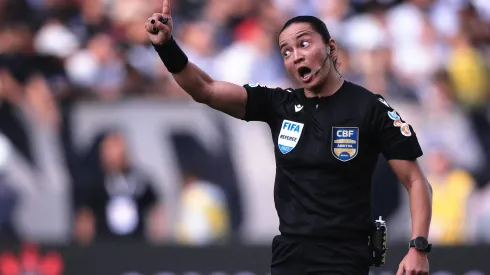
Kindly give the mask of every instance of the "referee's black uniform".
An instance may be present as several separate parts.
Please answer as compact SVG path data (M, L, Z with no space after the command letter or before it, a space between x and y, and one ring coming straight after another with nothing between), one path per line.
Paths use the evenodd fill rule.
M275 148L276 174L274 193L275 204L280 221L280 235L275 237L272 244L272 258L271 269L272 275L285 274L347 274L351 275L368 274L372 258L368 244L368 237L373 227L370 210L371 178L379 153L383 153L386 159L414 160L423 154L412 127L406 124L382 97L346 80L340 89L330 97L305 98L304 89L272 89L257 84L244 86L248 94L245 121L265 121L270 127Z

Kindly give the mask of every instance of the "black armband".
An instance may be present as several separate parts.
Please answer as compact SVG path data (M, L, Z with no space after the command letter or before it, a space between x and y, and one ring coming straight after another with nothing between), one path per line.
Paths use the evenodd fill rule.
M166 67L169 72L173 74L181 72L185 68L188 63L188 58L186 55L178 45L172 36L171 38L166 44L162 45L153 45L160 58Z

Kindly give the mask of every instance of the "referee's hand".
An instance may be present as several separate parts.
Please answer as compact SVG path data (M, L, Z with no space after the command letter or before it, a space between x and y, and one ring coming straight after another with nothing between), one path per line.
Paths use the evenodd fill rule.
M418 251L413 248L411 248L400 264L396 275L429 275L429 264L427 256L427 253Z
M171 16L170 5L170 0L163 0L162 13L155 13L149 18L145 25L146 30L149 34L149 38L151 42L155 45L163 45L171 39L173 24Z

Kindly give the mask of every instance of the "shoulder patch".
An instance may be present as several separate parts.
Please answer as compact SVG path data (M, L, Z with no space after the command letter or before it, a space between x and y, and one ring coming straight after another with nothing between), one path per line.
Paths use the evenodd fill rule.
M409 137L412 135L409 124L402 120L402 119L399 114L395 111L388 111L388 117L392 120L394 121L393 124L394 127L400 127L400 130L401 134L407 137Z
M402 135L406 137L408 137L412 136L412 132L410 128L410 125L402 119L400 115L395 111L393 107L390 106L384 98L380 95L376 94L377 100L384 105L391 109L392 110L387 112L388 117L393 121L393 126L399 128Z

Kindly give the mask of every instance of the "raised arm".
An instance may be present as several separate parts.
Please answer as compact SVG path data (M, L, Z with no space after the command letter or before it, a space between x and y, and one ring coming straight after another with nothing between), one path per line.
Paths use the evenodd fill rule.
M170 8L170 0L163 0L163 6L162 13L155 13L148 20L145 27L149 34L150 41L151 41L163 62L180 87L192 97L196 101L207 105L215 109L223 112L240 119L245 116L247 97L246 89L241 86L226 82L216 81L194 64L188 61L187 57L180 48L172 37L173 23Z
M216 81L194 64L189 62L183 71L172 75L181 88L187 92L196 101L207 105L215 109L240 119L244 118L247 99L247 93L244 87L224 81Z

